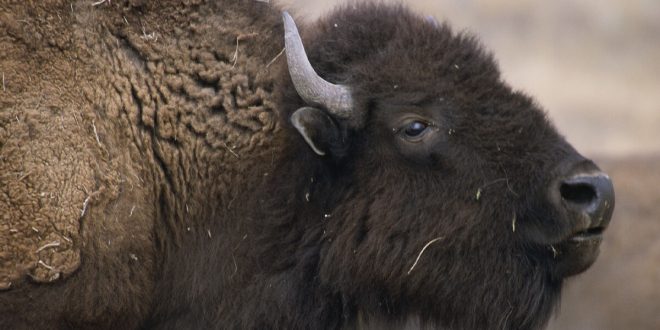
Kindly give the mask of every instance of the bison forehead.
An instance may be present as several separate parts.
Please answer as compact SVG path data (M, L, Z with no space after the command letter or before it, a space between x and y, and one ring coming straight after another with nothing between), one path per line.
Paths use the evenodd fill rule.
M322 76L338 82L351 84L357 92L369 95L410 91L439 95L449 92L455 92L457 87L463 91L473 91L479 86L499 84L499 71L493 57L483 49L475 37L467 33L456 34L446 25L437 26L405 8L393 6L378 6L371 4L363 4L356 7L340 9L322 20L309 37L310 59Z

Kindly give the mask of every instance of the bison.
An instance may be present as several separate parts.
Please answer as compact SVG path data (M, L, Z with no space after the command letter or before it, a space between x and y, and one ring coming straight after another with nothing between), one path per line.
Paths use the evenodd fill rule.
M191 328L355 328L397 326L458 329L534 329L544 326L556 305L564 279L587 269L594 261L614 206L613 186L607 176L566 142L531 98L503 83L495 62L472 35L460 33L398 5L367 3L342 6L313 25L301 25L304 42L292 17L265 1L212 0L154 1L3 1L0 5L0 65L3 81L0 103L0 288L0 328Z

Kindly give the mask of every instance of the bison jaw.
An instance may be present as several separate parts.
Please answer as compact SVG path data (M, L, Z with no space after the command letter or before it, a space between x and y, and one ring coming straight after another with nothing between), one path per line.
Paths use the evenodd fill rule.
M589 268L595 261L599 254L599 248L602 241L602 233L589 233L585 234L576 234L556 245L551 245L551 251L556 262L555 273L556 277L569 277L583 272Z

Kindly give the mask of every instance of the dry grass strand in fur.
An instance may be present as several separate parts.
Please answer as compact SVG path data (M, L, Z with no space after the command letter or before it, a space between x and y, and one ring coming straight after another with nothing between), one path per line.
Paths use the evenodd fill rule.
M55 241L48 243L38 248L35 252L38 253L48 248L57 247L59 247L61 243L58 241Z
M93 7L98 6L106 2L107 1L109 4L110 2L109 0L101 0L96 2L95 2L90 5Z
M420 259L422 255L429 246L434 243L444 238L444 237L440 236L442 237L437 237L427 242L418 255L415 261L407 273L408 274L410 274L417 264Z
M102 147L98 133L95 123L94 119L92 122L93 131L95 135L96 140L99 146L99 147L103 148Z

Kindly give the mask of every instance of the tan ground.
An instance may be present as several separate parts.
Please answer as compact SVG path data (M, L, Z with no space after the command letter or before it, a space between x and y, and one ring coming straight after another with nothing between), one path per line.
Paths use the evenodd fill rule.
M660 329L660 0L585 0L581 1L483 0L402 0L421 13L433 15L440 20L448 20L456 29L466 29L476 33L495 54L506 80L513 86L534 96L573 145L586 156L595 158L613 179L617 196L617 204L612 224L606 235L600 258L590 270L571 280L564 293L561 312L548 328L557 330L624 329ZM311 20L343 1L333 0L279 0Z

